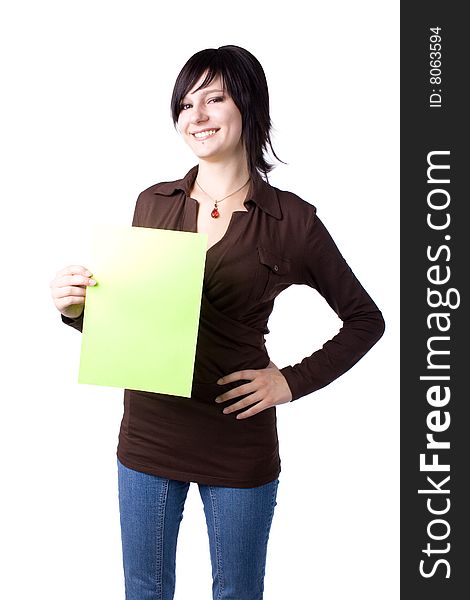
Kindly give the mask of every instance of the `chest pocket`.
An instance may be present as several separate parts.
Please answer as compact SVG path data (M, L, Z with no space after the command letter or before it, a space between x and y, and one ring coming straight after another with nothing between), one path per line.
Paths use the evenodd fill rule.
M273 299L281 290L289 285L289 276L291 269L291 261L261 246L257 246L258 256L258 265L256 270L256 274L250 299L253 301L267 301Z

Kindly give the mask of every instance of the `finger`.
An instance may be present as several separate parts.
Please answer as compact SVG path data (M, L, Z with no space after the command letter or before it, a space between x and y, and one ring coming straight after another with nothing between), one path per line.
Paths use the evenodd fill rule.
M228 375L221 377L217 382L217 384L221 385L232 382L242 380L251 380L255 378L258 372L257 370L250 369L252 370L244 370L232 373Z
M66 275L72 275L76 274L81 275L88 276L88 277L92 275L92 272L85 267L81 265L70 265L62 269L56 273L56 278Z
M262 398L259 393L253 393L248 396L230 406L223 409L223 414L229 414L235 412L262 400Z
M73 296L75 297L69 297L62 299L57 300L56 299L55 304L59 311L61 311L66 308L72 305L79 304L84 304L84 299L77 296Z
M236 415L236 419L243 419L248 418L257 414L268 408L271 408L271 405L265 404L263 402L259 402L250 408Z
M76 286L86 286L95 285L96 281L88 277L81 275L67 275L56 278L50 282L50 287L53 289L58 288L75 285Z
M78 297L85 298L86 294L86 289L81 287L69 286L65 286L63 287L59 287L54 290L53 297L59 299L73 297Z
M63 276L60 281L63 282L63 285L76 286L91 286L96 284L96 280L89 277L83 275L79 275L75 274L76 275Z
M257 390L255 383L251 382L246 384L243 384L233 389L226 392L215 398L215 402L220 403L225 402L232 399L242 395L250 393Z
M52 296L58 298L70 295L84 295L86 288L96 285L96 281L92 279L81 276L65 276L57 280L52 281L50 285ZM78 291L82 289L82 292Z

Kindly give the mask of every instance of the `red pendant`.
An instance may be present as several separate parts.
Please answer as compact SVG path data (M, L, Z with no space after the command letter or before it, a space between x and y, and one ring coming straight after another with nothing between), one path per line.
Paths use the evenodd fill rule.
M220 214L218 210L216 206L212 211L211 213L211 217L213 218L217 218L221 215Z

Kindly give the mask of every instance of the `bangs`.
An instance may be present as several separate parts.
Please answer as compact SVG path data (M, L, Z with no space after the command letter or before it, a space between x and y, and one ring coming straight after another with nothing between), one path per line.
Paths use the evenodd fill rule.
M225 89L225 84L224 79L221 73L216 71L211 65L208 69L205 77L200 86L193 91L196 92L202 89L208 87L213 80L220 74L221 78L224 91ZM180 101L185 97L196 84L204 72L204 68L201 73L196 73L192 78L187 84L182 86L181 96Z
M195 91L208 87L213 80L219 75L221 77L223 89L232 95L226 83L227 79L226 69L220 59L220 55L217 50L209 49L196 54L183 68L176 80L171 101L171 109L173 121L177 122L182 106L182 102L186 95L192 90L204 73L207 73L201 84Z

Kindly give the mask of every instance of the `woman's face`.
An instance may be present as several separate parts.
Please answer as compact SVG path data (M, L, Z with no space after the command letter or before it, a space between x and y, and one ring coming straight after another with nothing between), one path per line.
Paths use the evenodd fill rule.
M208 86L195 92L201 84L205 77L205 72L190 92L182 99L182 108L178 120L178 126L185 141L198 158L212 162L231 159L235 156L244 156L243 144L241 140L242 128L242 118L240 112L231 97L223 89L221 77L217 75Z

